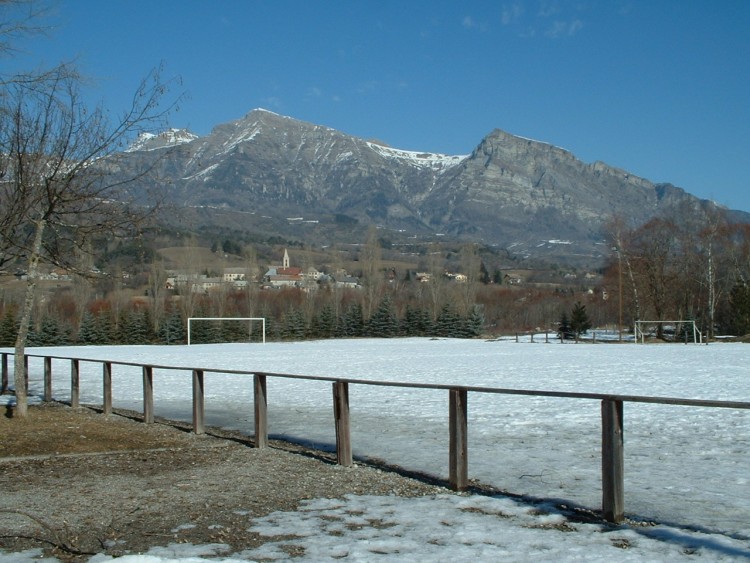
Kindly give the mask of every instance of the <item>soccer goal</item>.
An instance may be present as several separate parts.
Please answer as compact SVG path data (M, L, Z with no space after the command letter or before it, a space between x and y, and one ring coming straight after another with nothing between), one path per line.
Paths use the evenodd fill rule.
M671 340L673 342L687 342L691 341L696 344L702 344L702 333L697 327L696 322L691 320L653 321L647 320L634 322L634 329L635 343L645 343L646 338L656 337L661 326L661 333L665 339Z
M234 322L245 321L248 323L248 338L252 337L252 331L253 321L260 321L262 329L262 343L265 344L266 340L266 327L265 318L247 317L189 317L187 320L187 344L191 345L192 326L193 322L208 321L214 321L223 322L230 321Z

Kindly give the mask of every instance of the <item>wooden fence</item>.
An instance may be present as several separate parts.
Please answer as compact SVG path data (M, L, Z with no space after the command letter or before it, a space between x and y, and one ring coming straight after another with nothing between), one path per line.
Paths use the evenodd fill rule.
M468 488L468 393L479 393L595 400L600 402L601 424L602 515L607 521L618 523L624 519L624 470L623 407L624 402L718 408L750 409L750 402L701 400L677 398L550 391L365 380L238 370L158 365L33 354L25 356L27 379L29 357L43 358L44 374L44 401L52 401L52 360L67 360L71 366L71 408L80 407L80 362L102 363L103 391L103 413L112 414L112 365L137 367L142 370L143 388L143 421L148 424L154 423L154 404L153 383L155 370L188 371L192 373L192 430L197 434L205 433L204 410L204 378L206 373L252 375L254 383L254 447L261 448L268 446L267 397L266 391L268 378L282 378L313 381L327 381L331 383L335 426L337 464L349 467L353 462L350 430L349 385L360 385L418 389L443 390L448 392L449 442L448 462L450 487L457 492ZM2 353L3 380L8 381L8 353Z

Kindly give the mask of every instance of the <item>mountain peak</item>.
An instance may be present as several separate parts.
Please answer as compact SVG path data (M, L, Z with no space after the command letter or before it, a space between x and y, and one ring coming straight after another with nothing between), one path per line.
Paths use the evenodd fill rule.
M601 255L602 226L614 215L629 217L634 225L644 223L655 215L683 210L685 202L697 205L696 198L677 188L658 185L602 163L586 164L563 148L496 129L483 138L469 157L402 150L259 108L232 122L217 125L211 133L193 142L194 135L176 129L139 139L132 162L148 156L144 151L186 142L184 150L170 151L157 164L159 176L170 179L170 196L185 209L222 210L221 215L206 211L199 221L224 227L234 221L238 228L308 241L353 240L364 227L374 224L405 237L430 239L440 235L506 248L515 255L537 258L548 255L574 264L596 264ZM552 240L573 241L564 248L539 242ZM305 221L290 223L288 217L304 217Z
M186 129L176 129L172 128L157 134L146 132L141 133L135 141L126 150L126 152L144 151L155 150L192 142L199 137Z

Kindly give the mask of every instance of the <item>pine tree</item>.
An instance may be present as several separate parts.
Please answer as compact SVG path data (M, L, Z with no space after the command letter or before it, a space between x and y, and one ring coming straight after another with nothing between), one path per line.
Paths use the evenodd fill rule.
M571 313L570 326L577 340L583 332L584 333L590 329L592 325L587 314L585 305L578 302L574 305Z
M369 320L367 324L367 332L368 336L387 338L396 336L398 327L397 319L392 309L390 297L387 294L381 301L378 307Z
M404 316L401 321L399 327L399 333L403 336L418 336L417 321L417 310L410 305L407 306Z
M144 344L148 344L148 333L147 320L142 312L135 310L131 310L126 316L126 320L123 334L125 343L133 345Z
M448 337L462 337L462 326L461 319L457 313L452 308L449 304L445 304L437 318L433 332L435 336Z
M359 303L352 303L343 315L339 324L339 331L337 332L337 336L350 338L363 336L364 332L364 324L362 308Z
M89 311L85 311L82 316L77 338L77 343L87 345L98 344L102 344L95 317Z
M484 316L480 306L474 305L469 315L465 321L465 338L472 338L480 336L482 333L484 325Z
M399 325L399 334L406 336L425 336L431 333L432 324L428 310L417 308L408 305L405 312L404 317Z
M731 320L731 330L734 335L743 336L750 333L750 285L739 283L732 288L730 296L731 309L732 313Z
M215 321L195 320L191 324L191 342L196 343L215 343L221 341L221 329ZM195 316L201 317L205 316L205 313L198 311Z
M165 318L159 329L158 337L161 342L168 345L173 344L181 344L185 342L186 338L186 333L180 313L177 311L173 311L169 316Z
M14 308L9 308L5 310L5 314L0 322L0 346L10 347L14 345L18 329L18 325Z
M226 320L218 324L221 330L221 338L223 342L238 342L247 341L248 337L248 326L247 321L228 321Z
M118 336L113 317L111 311L102 311L96 315L96 328L97 332L96 337L99 344L109 344L116 343Z
M43 319L39 330L35 337L35 345L40 346L55 346L67 344L68 340L66 330L62 327L60 325L56 317L52 315L46 315Z
M330 338L334 336L337 327L336 318L332 306L328 303L313 319L311 335L316 338Z
M567 312L563 312L561 318L559 322L558 331L558 337L562 339L574 339L575 335L571 327Z
M300 310L296 309L290 309L284 316L282 323L282 338L286 340L301 340L305 338L306 326L304 316Z

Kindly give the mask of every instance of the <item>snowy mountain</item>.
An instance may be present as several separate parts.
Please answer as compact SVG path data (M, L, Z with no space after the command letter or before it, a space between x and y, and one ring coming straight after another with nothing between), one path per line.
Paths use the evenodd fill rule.
M157 134L146 132L141 133L136 140L125 152L131 152L166 148L190 142L198 138L198 136L184 129L171 129Z
M120 162L123 172L152 165L170 200L182 208L191 225L211 224L321 243L337 240L360 241L367 226L374 224L399 236L426 239L437 236L477 241L507 249L518 256L594 263L601 257L603 225L615 214L640 224L659 214L711 205L669 184L656 184L600 162L586 164L562 148L493 130L467 155L442 155L401 150L263 110L254 110L238 120L216 126L208 136L200 137L176 129L137 142ZM563 241L567 244L553 244L548 241Z

